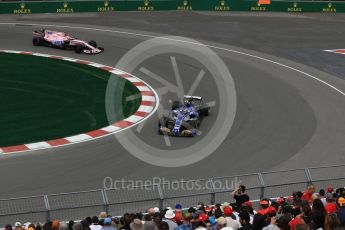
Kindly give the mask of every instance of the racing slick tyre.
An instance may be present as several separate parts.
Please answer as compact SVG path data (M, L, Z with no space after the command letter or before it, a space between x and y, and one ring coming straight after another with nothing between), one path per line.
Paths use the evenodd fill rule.
M84 46L80 44L77 44L75 47L75 52L80 54L81 53L83 52L84 48Z
M180 106L180 102L178 101L173 101L172 106L172 110L178 109Z
M39 37L34 37L33 40L33 45L36 46L40 46L43 42L43 38Z
M207 107L205 108L203 108L199 110L200 115L204 116L208 116L209 114L209 109L211 108Z
M190 126L191 126L195 128L198 128L200 124L200 120L192 120L189 122Z
M97 48L97 43L94 41L92 40L88 42L88 44L96 48Z

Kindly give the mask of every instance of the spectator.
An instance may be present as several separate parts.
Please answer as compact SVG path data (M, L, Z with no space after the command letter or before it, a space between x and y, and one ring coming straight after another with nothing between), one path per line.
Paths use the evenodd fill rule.
M144 227L142 221L140 219L136 218L137 219L134 219L132 223L130 225L131 230L143 230Z
M262 229L264 230L280 230L280 229L277 225L277 220L275 216L270 219L270 224L267 226Z
M291 220L291 217L289 215L285 215L281 217L277 220L277 226L282 230L290 230L290 226L289 224Z
M89 226L91 230L101 230L102 227L103 226L99 225L99 218L97 216L93 216L91 220L92 224Z
M255 214L253 219L253 223L252 228L254 230L262 230L266 223L266 217L263 215L259 214Z
M51 229L54 230L58 230L60 226L60 222L56 220L54 220L53 222L52 220Z
M237 218L233 215L233 211L231 207L232 206L227 206L223 208L223 210L224 216L227 222L226 226L229 227L230 227L234 230L238 230L240 226L239 227L239 223L233 218Z
M335 230L340 224L340 222L336 214L334 213L330 214L327 214L325 218L324 229L325 230Z
M158 229L156 225L151 221L147 221L147 223L146 221L143 227L143 230L157 230Z
M217 223L216 219L212 216L210 216L209 219L208 223L207 230L216 230L217 228Z
M215 229L219 230L224 228L225 227L226 227L227 222L225 218L221 216L221 218L220 216L217 220L217 228Z
M241 226L239 229L240 230L250 230L252 229L252 225L250 223L250 214L245 210L243 210L243 211L239 213L239 218L241 219L239 219Z
M310 230L310 229L309 225L305 224L300 224L296 226L296 230Z
M301 198L303 200L305 200L309 202L310 203L312 198L312 194L314 194L316 190L315 186L312 184L311 184L307 186L307 189L303 194Z
M60 222L59 230L68 230L68 226L67 223L63 222Z
M193 226L192 228L192 222L191 224L192 218L192 213L187 213L185 217L183 219L183 223L179 226L178 226L176 230L192 230Z
M341 225L344 226L345 226L345 198L342 196L340 196L337 200L337 204L339 208L336 213L337 213L337 215Z
M326 205L325 206L327 213L335 213L337 211L337 207L333 200L333 194L329 193L328 192L325 196Z
M23 230L22 225L20 222L16 222L15 225L15 230Z
M101 229L102 230L115 230L117 229L111 226L112 224L112 218L108 217L106 217L105 219L104 217L103 226Z
M304 221L306 224L310 225L312 220L312 211L310 206L308 202L307 201L303 201L302 203L301 210L302 212L301 217Z
M131 215L127 213L126 212L123 216L123 227L122 225L121 230L130 230L130 224L132 221Z
M167 222L163 221L161 221L158 227L159 230L169 230L169 226Z
M4 229L5 230L12 230L12 225L8 224L7 224Z
M262 199L259 203L261 207L261 208L257 213L262 215L266 215L268 207L269 207L269 200L267 199Z
M324 228L324 223L326 215L327 214L326 211L325 207L324 207L322 202L320 199L316 199L313 201L312 212L312 218L311 229L315 229Z
M83 230L83 227L81 223L75 223L73 226L73 230Z
M169 225L169 230L173 230L179 226L173 221L173 220L175 216L174 212L172 212L174 211L170 209L168 210L167 210L164 216L165 218L162 220L165 222Z
M68 228L69 230L73 230L74 221L72 220L70 220L68 224Z
M244 203L250 200L249 196L245 193L246 187L244 185L240 185L239 187L232 192L232 196L236 201L236 203L239 207Z

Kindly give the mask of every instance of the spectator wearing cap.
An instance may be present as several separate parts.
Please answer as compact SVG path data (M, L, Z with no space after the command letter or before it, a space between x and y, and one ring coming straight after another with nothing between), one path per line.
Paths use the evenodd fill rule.
M252 225L250 223L250 215L248 211L244 210L243 211L239 213L239 219L241 226L239 229L240 230L250 230L252 229Z
M329 213L335 213L337 211L337 207L335 203L334 204L333 195L334 194L328 193L325 195L325 199L326 203L325 208L328 214Z
M231 194L232 196L236 201L236 203L239 207L240 206L244 203L250 200L249 196L245 193L246 187L243 185L238 186Z
M226 226L229 227L230 227L234 230L238 230L239 228L240 227L238 222L234 219L236 217L234 217L232 208L230 205L223 208L223 210L224 216L227 222Z
M340 222L341 225L344 226L345 226L345 197L343 196L339 196L341 197L338 197L337 201L338 209L336 213Z
M92 224L89 226L91 230L101 230L102 228L101 224L100 226L99 223L99 218L97 216L93 216L91 220Z
M175 216L175 213L172 211L174 210L168 209L165 214L164 217L163 221L167 223L169 226L169 230L173 230L179 226L173 221Z
M261 215L265 215L267 214L267 210L269 206L269 200L264 198L265 199L260 200L259 205L260 203L261 209L256 212Z
M15 226L15 230L23 230L22 225L20 222L16 222L14 226Z
M130 225L130 229L133 230L143 230L144 227L142 221L140 219L136 218L137 219L134 219L132 223Z
M105 219L104 217L103 225L101 229L102 230L117 230L116 228L112 226L112 218L110 217L106 217Z
M179 225L181 225L183 223L182 210L182 205L180 204L176 204L175 209L175 213L174 222L175 222Z
M305 190L301 198L303 200L309 201L307 202L311 203L313 193L314 194L316 190L316 189L314 185L313 184L309 184L311 185L308 185L306 191Z

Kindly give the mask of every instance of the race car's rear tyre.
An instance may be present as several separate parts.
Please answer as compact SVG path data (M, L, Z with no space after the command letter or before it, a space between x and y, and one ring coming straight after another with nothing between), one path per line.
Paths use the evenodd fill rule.
M199 114L203 116L208 116L209 114L209 110L211 110L207 107L205 108L203 108L199 110Z
M34 46L38 46L42 45L43 41L43 38L39 37L34 37L33 40L33 44Z
M84 46L80 44L77 44L75 47L75 52L78 53L82 53L84 49Z
M92 40L88 42L88 44L96 48L97 48L97 43L94 41Z
M199 127L200 123L200 121L198 120L191 120L189 123L192 127L197 128Z
M180 106L180 102L178 101L173 101L172 106L172 110L178 109Z

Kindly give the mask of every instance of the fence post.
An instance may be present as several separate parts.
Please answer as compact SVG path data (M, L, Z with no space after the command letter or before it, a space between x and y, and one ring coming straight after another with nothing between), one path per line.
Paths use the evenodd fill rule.
M308 185L312 184L312 178L309 168L306 168L304 169L307 180L307 185Z
M213 179L214 178L210 178L209 181L209 182L211 185L210 190L211 188L211 198L210 202L212 206L213 205L215 204L215 195L216 193L214 184Z
M159 196L159 209L162 210L163 210L164 206L164 195L161 187L160 184L156 184Z
M104 206L104 210L108 215L109 209L109 204L107 195L105 189L101 189L101 192Z
M265 185L264 180L262 174L263 173L258 173L258 176L261 187L260 185L260 199L263 199L265 196Z
M46 211L46 221L49 222L50 220L50 206L49 202L48 195L44 195L43 197Z

